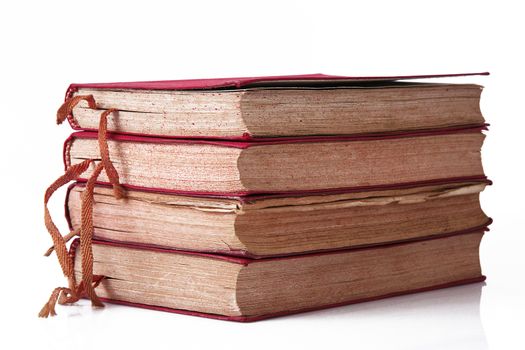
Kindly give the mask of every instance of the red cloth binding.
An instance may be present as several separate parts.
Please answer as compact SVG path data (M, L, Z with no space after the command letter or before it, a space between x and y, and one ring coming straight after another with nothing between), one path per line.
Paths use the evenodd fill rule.
M278 86L278 83L289 82L294 83L294 86L316 86L320 83L340 82L347 82L351 83L360 82L387 82L401 80L408 80L438 78L446 78L489 75L489 72L477 72L475 73L439 74L423 75L378 76L339 76L320 74L291 75L275 76L245 77L203 79L177 80L153 81L131 82L97 83L89 83L71 84L68 89L66 94L66 98L70 97L72 93L81 88L114 89L172 90L193 90L229 88L243 88L258 83L268 83L270 86L274 81Z

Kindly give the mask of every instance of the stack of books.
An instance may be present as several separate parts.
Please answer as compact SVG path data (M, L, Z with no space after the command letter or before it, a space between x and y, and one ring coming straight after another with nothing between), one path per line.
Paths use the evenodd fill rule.
M93 274L104 277L95 290L102 301L237 321L247 321L462 284L483 281L479 259L479 243L490 221L480 207L479 194L489 183L482 169L481 150L486 126L479 104L482 86L471 84L449 84L411 80L441 76L383 77L362 78L318 75L125 83L74 84L67 90L66 102L78 96L89 96L96 104L79 101L67 118L75 131L64 144L65 169L92 159L89 169L67 190L66 213L72 231L81 236L71 244L76 280L83 280L82 225L85 207L83 192L101 157L99 114L106 109L108 132L103 131L111 161L125 191L124 198L116 199L105 170L94 180L92 213L93 241L86 241L92 250Z

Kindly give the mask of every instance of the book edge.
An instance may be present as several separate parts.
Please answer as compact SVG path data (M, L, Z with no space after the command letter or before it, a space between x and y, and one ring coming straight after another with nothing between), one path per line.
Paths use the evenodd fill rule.
M152 251L162 253L187 255L219 260L246 266L253 263L261 263L271 261L291 259L299 259L313 256L317 256L337 254L344 254L348 252L376 249L382 249L415 243L440 239L444 239L455 236L471 234L479 232L487 232L493 221L490 217L487 222L483 225L462 230L443 234L438 234L399 241L384 242L380 244L376 244L363 246L349 247L339 249L310 251L297 254L281 255L258 258L254 258L246 255L235 255L231 252L225 253L197 251L170 249L157 246L133 243L114 242L114 241L94 239L92 245L98 245L111 246L135 250L141 250ZM76 238L71 244L70 251L74 255L80 243L80 239Z
M99 298L104 302L153 310L207 318L219 320L246 323L252 322L284 316L292 315L332 308L346 306L354 304L380 300L393 297L425 292L469 284L476 283L480 283L486 281L486 276L480 275L481 276L435 285L409 290L390 293L377 296L346 301L341 303L332 304L316 307L293 310L255 316L229 316L179 309L165 307L124 301L106 298Z

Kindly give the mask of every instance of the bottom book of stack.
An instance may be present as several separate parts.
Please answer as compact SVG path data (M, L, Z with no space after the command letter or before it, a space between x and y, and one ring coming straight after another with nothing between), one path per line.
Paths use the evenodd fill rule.
M174 250L102 241L95 241L93 245L94 261L94 274L105 276L96 292L105 301L153 309L235 321L246 322L288 314L342 305L463 284L483 281L479 259L479 245L485 229L476 229L409 242L394 243L377 246L283 257L259 259ZM76 254L75 261L77 279L81 277L80 268L80 254ZM74 252L78 246L78 240L71 245Z

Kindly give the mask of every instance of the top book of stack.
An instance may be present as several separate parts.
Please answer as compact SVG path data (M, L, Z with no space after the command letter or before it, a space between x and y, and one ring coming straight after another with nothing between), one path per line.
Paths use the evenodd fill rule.
M420 83L412 80L419 79L473 75L485 75L489 73L467 73L469 74L377 77L348 77L317 74L311 75L146 82L85 84L72 84L67 91L66 98L78 95L94 95L98 110L90 109L85 101L81 102L67 118L75 130L97 130L100 110L114 108L119 111L108 117L108 131L117 133L174 138L225 139L246 141L272 138L397 133L410 132L434 129L454 129L469 126L483 126L484 122L479 105L482 86L470 84Z

